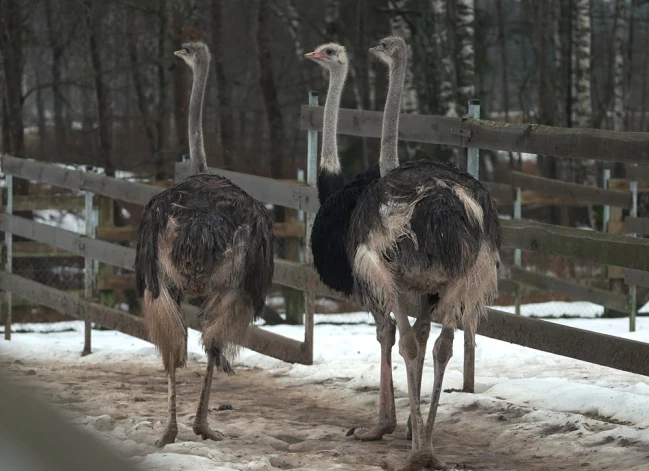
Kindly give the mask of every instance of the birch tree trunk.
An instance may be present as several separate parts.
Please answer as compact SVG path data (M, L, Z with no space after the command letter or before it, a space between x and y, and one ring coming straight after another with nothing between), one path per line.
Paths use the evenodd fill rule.
M592 126L591 74L591 18L590 14L591 4L590 0L575 0L575 9L576 21L574 30L575 36L575 126L584 128ZM597 186L596 163L593 159L579 161L579 182L590 186ZM588 217L591 228L595 228L595 213L592 205L588 209Z
M430 0L434 18L434 28L433 39L440 65L439 106L439 110L440 114L450 117L458 117L455 88L455 82L456 78L455 67L455 63L452 57L452 48L448 33L448 23L447 0Z
M457 98L457 110L459 116L465 116L468 110L468 101L475 96L475 42L474 33L475 7L474 0L457 0L456 5L456 46Z
M62 58L64 50L64 44L61 38L61 30L55 30L54 6L58 8L59 4L54 0L47 0L45 3L45 15L50 49L52 54L51 73L54 114L55 150L57 161L62 162L64 156L63 149L66 144L66 135L67 135L63 112L63 102L62 91L60 86L62 62Z
M614 45L613 76L613 129L617 131L623 131L625 124L624 93L624 85L625 73L624 62L626 22L625 0L616 0L615 9L614 38Z
M406 70L402 102L402 111L406 113L414 114L419 112L419 99L416 88L413 71L414 67L412 43L412 34L410 26L403 15L402 11L406 9L406 0L391 0L390 7L392 11L390 19L390 27L392 36L400 36L405 40L408 51L408 65ZM406 147L409 158L414 157L421 148L420 144L411 142L407 142Z
M340 0L325 0L325 15L324 19L325 33L325 41L330 42L340 42ZM321 71L323 81L326 83L328 79L328 73L323 67Z

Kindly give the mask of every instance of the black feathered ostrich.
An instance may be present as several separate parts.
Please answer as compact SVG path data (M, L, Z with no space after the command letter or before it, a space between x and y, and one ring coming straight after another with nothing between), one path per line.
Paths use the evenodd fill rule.
M363 192L352 214L347 242L348 258L352 262L355 294L372 312L394 312L400 334L399 351L406 363L412 426L412 449L410 458L402 470L413 470L425 467L439 468L444 464L434 456L432 435L445 369L451 357L455 327L462 327L474 339L478 322L497 293L497 272L501 239L501 229L495 203L485 188L469 174L452 165L425 159L411 160L399 166L397 145L400 96L389 92L384 113L380 160L381 178ZM420 379L428 331L416 332L409 323L404 298L410 293L428 294L434 305L434 319L443 325L442 331L434 346L433 353L435 373L431 405L425 428L420 409ZM388 65L390 72L390 91L403 83L407 58L406 44L401 37L387 37L369 51Z
M337 125L340 102L348 70L348 58L344 47L335 43L328 43L317 47L313 52L305 54L305 57L314 61L329 71L330 79L325 105L321 156L317 184L320 207L315 217L311 239L311 244L315 268L322 281L329 287L351 297L354 292L352 267L347 257L347 236L351 216L359 198L367 187L375 183L380 177L379 165L373 165L359 175L349 184L345 185L338 154L337 139ZM361 440L379 440L383 435L392 433L396 427L396 417L393 388L391 351L395 342L396 326L383 312L372 312L377 328L377 338L381 346L381 359L378 425L370 429L356 428L347 433Z
M175 369L184 366L186 361L186 334L180 304L186 296L199 296L205 299L199 315L202 326L202 343L208 358L207 369L193 428L195 433L205 439L221 440L224 435L210 429L207 421L208 405L214 367L230 374L234 373L229 364L239 344L243 341L248 326L263 310L266 294L271 285L274 268L272 222L266 208L226 178L208 174L202 135L202 107L210 60L209 48L203 42L190 42L174 54L184 60L193 71L193 84L188 117L192 176L155 196L145 208L139 231L135 267L138 293L150 338L160 352L168 378L168 415L165 431L156 444L160 447L174 442L178 430L176 416Z

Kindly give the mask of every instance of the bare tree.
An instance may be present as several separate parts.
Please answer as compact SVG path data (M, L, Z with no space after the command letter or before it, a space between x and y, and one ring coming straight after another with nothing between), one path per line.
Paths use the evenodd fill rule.
M458 0L456 3L456 63L457 85L457 104L458 114L461 116L466 114L469 100L475 96L475 43L474 32L475 10L474 0Z
M62 90L60 84L62 77L62 59L65 48L72 35L69 32L67 42L61 33L61 26L57 29L55 24L60 25L58 14L55 18L55 8L57 13L60 5L58 0L47 0L45 3L45 15L50 48L52 56L51 69L52 90L54 115L55 150L58 161L62 161L65 154L63 150L67 141L67 128L64 117L63 110L64 99Z
M419 98L416 85L414 69L415 69L415 64L413 60L412 37L411 28L403 13L406 9L406 0L392 0L390 3L391 14L390 19L390 28L392 36L400 36L406 41L408 58L408 64L406 71L402 103L402 111L406 113L419 113ZM412 142L407 142L406 147L409 157L414 157L421 148L420 144Z
M592 119L591 74L591 0L575 0L575 15L576 20L574 29L575 45L575 126L580 127L592 127ZM593 159L579 161L578 180L584 184L592 186L597 185L596 163ZM588 218L591 227L595 228L595 215L594 208L590 206L588 212Z
M624 89L625 74L624 61L626 22L625 0L616 0L615 7L614 34L614 58L612 66L613 70L613 126L614 130L623 131L625 124Z
M100 46L101 42L100 31L100 22L102 11L104 5L96 0L85 0L84 5L86 9L86 23L88 43L90 55L90 62L92 69L92 74L94 81L97 106L97 118L99 126L99 160L104 167L106 175L111 176L115 175L113 164L111 159L112 145L112 115L110 109L110 100L107 86L104 82L101 53Z
M232 93L230 81L226 78L224 64L224 57L225 49L223 46L223 25L224 13L222 0L212 0L211 10L212 30L212 47L216 79L217 83L217 95L220 129L221 145L223 162L223 166L227 169L234 169L234 164L236 161L236 152L234 122L232 110Z
M150 109L148 105L148 97L145 91L145 85L139 65L138 55L137 40L135 33L135 14L129 14L127 17L127 38L128 52L132 78L137 99L138 107L143 119L145 133L149 147L149 151L152 161L157 161L157 144L155 123Z
M509 123L509 90L507 50L507 30L506 26L507 22L507 18L506 13L503 7L503 0L497 0L498 24L498 36L501 61L500 69L501 68L502 91L503 99L503 109L505 121Z
M178 151L182 155L188 154L189 150L188 143L187 112L189 104L188 99L188 86L187 71L177 63L173 64L173 81L174 99L173 114L178 145ZM174 50L181 49L183 42L186 38L186 33L184 29L184 2L181 0L170 0L170 8L171 22L170 26L172 33Z
M24 142L24 128L22 96L22 83L24 67L23 38L24 29L21 4L20 0L0 0L0 50L2 54L5 82L4 87L4 97L6 105L6 126L8 133L7 147L3 151L22 158L25 154Z
M284 152L284 129L282 111L279 102L277 88L273 71L272 50L270 42L270 21L271 17L270 0L259 0L257 39L259 70L259 82L265 106L270 136L270 170L272 178L284 178L283 158ZM282 208L276 207L276 221L284 221L284 212Z
M440 67L440 79L439 92L440 114L451 117L458 116L455 88L456 75L455 70L455 63L452 57L452 50L448 34L448 23L447 0L431 0L431 4L434 18L434 42L436 50L436 55L439 59Z

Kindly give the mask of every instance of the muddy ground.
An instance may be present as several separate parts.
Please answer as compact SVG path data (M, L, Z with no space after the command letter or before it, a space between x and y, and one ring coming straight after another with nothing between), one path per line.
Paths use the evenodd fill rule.
M297 385L290 376L257 369L238 368L236 376L217 375L214 380L209 420L212 427L226 434L228 438L221 442L201 441L190 430L201 386L205 365L193 360L177 374L179 435L175 444L158 451L153 445L160 434L166 411L166 379L160 366L117 363L95 365L2 358L0 367L25 383L41 389L43 397L61 407L73 422L100 436L121 454L141 463L145 469L164 470L236 469L391 470L406 459L410 444L404 438L404 426L408 411L408 399L397 394L399 425L395 433L379 442L360 442L345 437L345 432L352 426L373 424L378 389L351 390L344 387L349 378L334 378L321 382ZM441 406L436 427L436 447L438 456L448 464L448 469L479 470L649 470L649 451L625 442L580 446L574 434L567 438L564 433L574 432L573 417L583 426L606 429L611 425L600 420L567 414L565 427L546 427L534 419L535 409L516 406L503 401L487 408L467 396L461 409ZM223 405L231 406L232 410L217 410Z

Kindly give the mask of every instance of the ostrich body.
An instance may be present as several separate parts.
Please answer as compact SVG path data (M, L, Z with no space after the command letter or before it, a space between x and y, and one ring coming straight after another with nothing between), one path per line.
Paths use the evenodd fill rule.
M155 196L145 207L139 231L135 267L138 293L150 338L161 354L168 379L168 415L165 430L157 445L161 447L174 441L177 435L175 369L184 366L186 361L186 334L180 304L186 296L200 296L205 298L199 314L202 326L202 343L208 358L207 369L193 428L194 432L206 439L220 440L224 435L210 429L207 421L208 405L214 367L233 375L229 362L244 338L248 326L262 311L273 274L272 221L265 207L227 179L219 176L206 174L207 169L202 134L202 115L203 97L209 69L210 55L208 47L201 42L187 43L176 53L193 69L193 83L189 114L190 158L194 175Z
M401 84L404 78L407 59L406 45L402 38L388 37L370 51L388 65L390 72L390 86L384 114L380 161L381 178L363 192L351 216L347 245L348 257L352 264L355 296L373 312L389 313L394 311L400 335L399 351L406 363L412 428L412 453L403 470L444 466L434 455L432 435L445 369L451 357L455 327L461 327L474 338L478 322L497 292L497 271L501 238L501 230L495 203L485 188L469 174L452 165L425 159L411 160L399 166L397 144ZM425 317L419 328L410 326L405 308L405 298L410 292L429 296L434 306L435 320L443 325L442 331L433 348L435 374L431 405L425 427L420 410L420 384L430 319Z
M327 43L304 55L329 70L330 78L327 97L325 104L321 158L317 184L320 207L315 217L311 239L311 244L315 268L321 279L327 286L350 297L354 294L354 283L351 265L347 256L347 238L351 216L359 199L365 190L380 178L379 164L373 165L355 177L353 181L345 185L338 154L337 139L337 123L340 101L348 69L348 61L345 48L337 43ZM371 429L357 428L351 429L348 433L361 440L379 440L383 435L392 433L396 427L396 417L393 388L391 351L395 342L396 326L384 314L372 312L377 328L377 338L381 346L381 362L379 404L379 420L377 425Z

